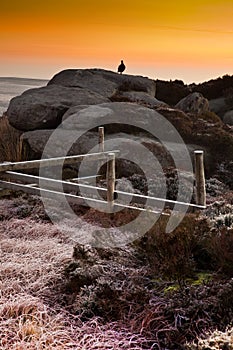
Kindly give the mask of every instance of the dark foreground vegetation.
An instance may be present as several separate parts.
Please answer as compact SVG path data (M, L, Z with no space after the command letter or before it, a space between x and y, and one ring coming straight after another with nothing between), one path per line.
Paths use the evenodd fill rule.
M37 197L22 195L2 197L0 204L1 275L0 338L0 349L159 349L232 349L233 278L233 194L229 193L215 197L208 196L210 207L203 213L187 214L181 225L171 234L165 234L166 217L162 217L146 235L129 245L118 249L102 249L76 244L52 224L44 211L41 201ZM120 214L114 218L78 207L74 208L80 216L80 224L77 229L84 233L92 230L91 223L118 226L122 221ZM132 220L132 212L124 212L124 220Z
M217 98L222 97L226 98L228 104L232 107L233 80L233 76L225 75L216 79L209 80L209 81L197 84L185 85L183 81L181 80L168 81L158 80L156 81L157 91L157 98L168 103L170 105L174 105L179 102L179 100L186 96L191 92L200 92L203 96L209 100Z

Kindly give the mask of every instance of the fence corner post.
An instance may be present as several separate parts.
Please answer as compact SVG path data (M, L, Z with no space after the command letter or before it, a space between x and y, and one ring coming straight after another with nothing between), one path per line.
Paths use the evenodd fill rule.
M194 150L195 164L195 200L197 205L206 206L206 194L205 181L204 162L204 151L202 150L196 150L195 152Z

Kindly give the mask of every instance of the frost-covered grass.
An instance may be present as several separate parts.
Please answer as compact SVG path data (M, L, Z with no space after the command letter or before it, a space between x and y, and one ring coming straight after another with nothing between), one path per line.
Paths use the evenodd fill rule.
M218 275L213 266L207 278L196 280L193 264L186 266L192 270L181 268L178 274L183 283L177 284L174 267L183 253L184 263L195 260L192 254L196 237L201 244L200 237L208 234L208 224L213 225L214 217L228 210L229 204L218 201L222 205L213 205L207 209L207 217L196 226L195 215L188 217L178 231L169 237L162 238L162 222L146 236L129 246L115 249L103 249L75 244L66 234L59 231L50 221L37 197L23 195L13 198L0 200L0 346L0 350L14 350L71 349L75 350L114 349L148 349L184 349L186 341L196 341L205 334L217 328L222 332L232 318L233 296L233 284L228 275ZM84 210L81 215L77 221L79 230L83 233L92 231L91 222L100 223L106 219L106 227L113 222L93 210ZM229 346L231 339L228 331L221 333ZM190 243L189 250L184 253L182 242ZM221 255L218 235L216 235L216 246ZM230 249L229 254L221 264L231 259ZM186 279L186 274L190 270L192 279ZM172 246L177 247L176 254L172 254ZM195 235L192 234L192 227L196 227ZM230 246L227 240L223 248ZM169 254L161 256L161 253L169 251ZM122 219L118 216L118 224Z
M73 243L64 236L49 222L42 222L39 217L17 218L20 213L19 206L17 212L13 201L4 200L0 201L0 212L2 216L0 223L1 262L0 267L0 350L10 350L31 350L54 349L58 350L75 349L85 350L98 349L142 349L141 344L145 341L142 336L133 334L126 330L118 330L114 322L103 325L96 316L85 322L80 317L73 315L66 310L64 298L64 268L70 261L73 250ZM21 207L25 201L21 200ZM2 218L5 213L6 218Z

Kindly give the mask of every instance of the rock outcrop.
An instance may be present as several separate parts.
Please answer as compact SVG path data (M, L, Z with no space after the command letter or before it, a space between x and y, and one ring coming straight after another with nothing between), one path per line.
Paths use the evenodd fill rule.
M200 145L194 143L196 139L189 136L193 133L193 125L191 120L184 112L174 109L168 109L164 107L160 110L160 116L157 124L158 113L152 109L135 104L123 102L111 102L98 105L83 105L72 107L64 114L62 124L55 130L40 130L30 131L23 134L23 140L32 158L40 158L49 139L53 134L53 141L50 148L46 149L46 157L62 156L76 154L83 154L98 151L98 135L97 126L105 125L105 151L120 150L121 159L117 161L117 177L130 176L135 173L141 173L137 165L129 161L132 157L134 149L134 142L144 146L155 156L162 168L172 167L174 164L170 151L175 152L180 164L185 168L186 159L183 153L182 143L182 139L176 139L172 133L172 127L165 121L168 120L179 129L184 123L184 128L185 134L181 129L181 135L185 137L187 147L192 159L193 151L200 148ZM148 163L148 158L136 153L135 163L139 162L142 167L146 167ZM207 147L204 144L201 148L205 150L206 170L210 169L211 158ZM93 175L96 170L96 164L93 168L90 164L88 171L88 175ZM168 148L160 143L164 140L167 144ZM153 133L157 135L157 139L153 137ZM71 142L71 146L67 145Z
M154 80L144 77L138 76L122 75L101 69L69 69L61 72L56 75L51 79L46 87L28 90L21 95L11 99L8 109L6 113L9 119L10 124L17 129L24 131L28 131L40 129L52 129L57 127L61 122L63 116L68 109L74 106L85 105L94 105L110 101L110 99L118 90L132 95L127 100L136 101L141 100L141 102L148 103L155 105L162 103L154 98L156 86Z
M154 110L134 103L124 102L111 102L109 103L104 103L99 105L83 106L76 106L70 109L64 114L61 126L64 129L86 131L97 127L98 126L105 125L105 130L107 133L124 132L126 131L132 134L134 131L135 127L141 128L142 131L146 132L146 130L153 132L151 129L156 121L158 113ZM160 127L162 134L163 123ZM159 131L157 131L158 135Z
M176 104L175 108L180 109L185 112L188 113L193 113L200 114L209 110L209 104L207 99L203 97L203 95L197 92L193 92L195 93L192 93L182 99Z
M214 113L210 112L208 100L199 92L191 93L191 87L186 86L180 81L163 84L150 79L144 77L119 74L101 69L69 69L56 74L45 87L29 90L11 100L6 114L11 125L25 133L22 135L23 143L28 152L30 158L40 158L45 147L47 157L63 156L69 154L82 154L98 150L98 126L105 126L105 150L121 149L121 159L117 159L117 166L118 176L129 176L140 171L137 166L138 158L145 166L151 163L147 156L136 154L135 162L130 160L133 149L129 146L135 142L146 147L156 158L163 168L174 166L173 156L175 151L179 160L180 168L185 169L185 159L181 145L186 143L190 156L196 148L205 150L205 156L207 175L212 174L224 161L232 160L233 148L233 142L232 129L221 121ZM211 109L224 111L225 101L223 97L220 101L211 101ZM228 113L224 118L225 123L231 124L232 114ZM169 143L167 150L161 141ZM173 89L169 91L170 83Z
M143 91L154 97L156 90L156 84L154 80L145 77L139 76L125 75L120 75L114 72L101 69L70 69L59 72L49 81L48 85L60 85L66 87L77 87L90 90L100 94L105 97L110 98L117 89L129 91Z
M49 147L46 148L46 157L52 157L69 155L74 154L83 154L98 151L98 126L105 125L105 151L117 150L121 150L121 160L117 161L117 170L118 176L128 176L141 171L137 165L130 161L134 149L135 143L139 143L141 147L146 146L160 161L163 167L172 166L173 161L168 151L160 142L159 135L165 141L169 141L171 134L168 127L163 127L167 119L160 121L158 113L152 109L132 103L118 102L111 102L98 105L82 106L76 106L68 110L64 115L60 127L55 130L36 130L27 132L23 134L23 141L27 148L28 152L32 158L40 158L49 139L52 140ZM138 153L134 154L135 163L139 162L144 168L148 163L148 159ZM158 139L152 137L149 133L157 133ZM92 172L91 165L88 171Z

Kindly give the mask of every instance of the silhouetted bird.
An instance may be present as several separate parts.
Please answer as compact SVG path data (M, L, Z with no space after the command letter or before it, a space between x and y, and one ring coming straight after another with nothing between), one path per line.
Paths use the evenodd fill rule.
M122 73L125 69L126 67L124 63L123 64L123 60L121 60L121 63L118 67L118 73L122 74Z

